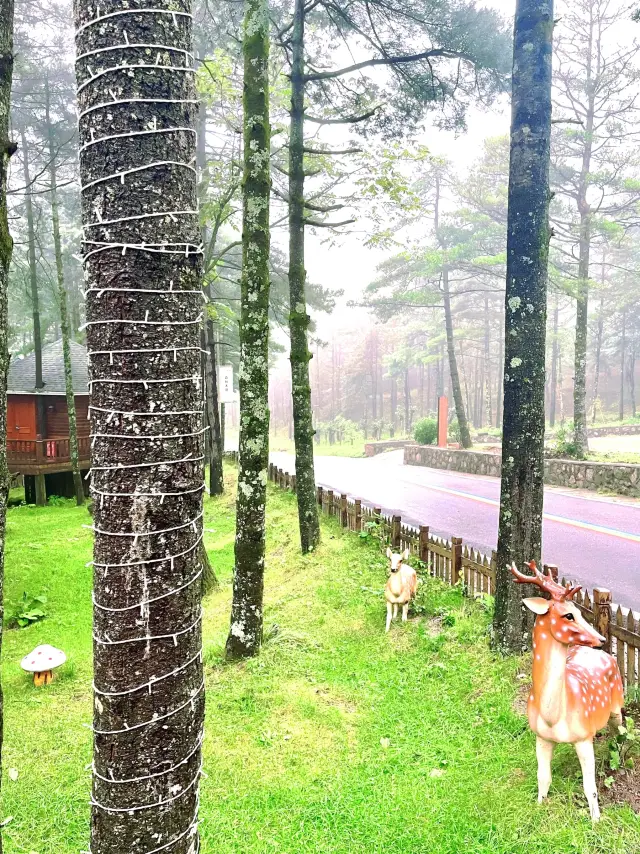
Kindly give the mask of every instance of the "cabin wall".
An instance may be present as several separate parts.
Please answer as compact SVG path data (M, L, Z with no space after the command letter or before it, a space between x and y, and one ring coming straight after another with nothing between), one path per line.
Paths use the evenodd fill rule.
M69 425L66 400L65 396L46 396L45 401L46 429L46 439L65 439L69 437ZM79 437L88 437L90 432L90 425L88 419L88 413L89 397L77 395L75 399L77 420L77 431Z

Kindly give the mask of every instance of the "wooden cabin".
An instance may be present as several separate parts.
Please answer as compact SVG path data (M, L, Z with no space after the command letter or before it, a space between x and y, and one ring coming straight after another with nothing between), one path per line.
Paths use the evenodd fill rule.
M45 504L47 495L74 496L69 447L69 426L67 409L62 341L58 340L42 349L42 371L44 386L40 389L35 389L35 353L22 358L12 356L8 376L7 399L7 453L9 472L13 475L23 474L25 481L25 496L28 503ZM71 341L72 371L81 469L86 473L90 466L88 371L86 347Z

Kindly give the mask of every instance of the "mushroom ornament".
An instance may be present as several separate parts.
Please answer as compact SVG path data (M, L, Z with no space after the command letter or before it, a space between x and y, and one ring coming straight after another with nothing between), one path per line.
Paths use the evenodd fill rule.
M37 647L29 654L22 659L21 664L21 668L25 671L34 674L34 686L38 687L52 683L53 678L53 670L62 665L66 660L66 656L64 652L50 645L46 644Z

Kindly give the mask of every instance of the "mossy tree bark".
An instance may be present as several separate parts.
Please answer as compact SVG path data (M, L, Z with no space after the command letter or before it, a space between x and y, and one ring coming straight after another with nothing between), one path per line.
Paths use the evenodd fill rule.
M239 387L240 391L240 414L239 461L233 595L230 630L226 645L227 658L234 659L257 655L262 641L265 544L265 518L269 441L268 386L270 207L269 31L268 0L246 0L244 28L244 94L243 263L241 286L240 351Z
M92 492L94 499L94 737L91 848L92 854L149 854L156 851L191 854L199 850L198 813L204 709L201 624L203 449L204 440L200 334L202 314L200 233L194 164L197 109L193 71L191 3L172 0L132 0L109 3L75 0L80 160L92 437Z
M7 377L9 359L7 335L8 329L8 277L13 245L8 225L7 200L7 176L10 157L15 153L16 145L9 139L9 122L13 68L13 33L14 5L13 0L0 0L0 436L5 437L7 424L6 399ZM4 570L4 549L9 476L7 464L6 444L3 440L0 444L0 650L2 645ZM2 768L3 722L3 694L0 684L0 773ZM2 837L0 833L0 854L2 854Z
M48 146L50 185L50 197L59 304L63 353L67 410L69 426L69 445L76 500L78 506L82 506L85 499L79 460L77 425L72 369L70 342L71 334L69 321L67 293L65 283L59 217L57 187L56 149L54 131L51 121L50 91L48 78L45 78L45 116Z
M289 223L290 355L291 365L297 497L301 547L304 553L312 551L320 542L320 528L316 496L313 441L314 431L312 414L309 364L312 357L308 344L308 332L310 320L307 310L305 287L306 282L304 233L305 223L304 192L304 104L305 82L304 52L305 0L295 0L294 20L291 41L291 101L289 151Z
M522 606L523 587L514 583L509 568L513 561L519 566L530 560L540 561L542 536L545 363L547 283L549 243L549 183L553 17L553 0L517 0L515 30L507 257L507 277L505 311L505 358L501 501L499 523L494 643L503 652L518 653L524 648L526 625Z
M550 389L549 423L551 427L555 427L557 405L558 383L559 337L558 339L559 321L559 303L558 296L556 295L554 307L553 320L552 364L551 366Z

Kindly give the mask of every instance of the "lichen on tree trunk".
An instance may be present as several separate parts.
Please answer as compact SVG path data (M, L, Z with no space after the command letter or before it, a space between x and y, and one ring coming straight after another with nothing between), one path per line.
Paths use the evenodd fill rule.
M227 657L233 659L258 654L262 640L265 543L265 520L269 441L268 385L270 208L269 30L268 0L246 0L244 30L244 95L243 258L241 289L240 352L239 388L240 392L240 425L234 580L230 630L226 645Z
M203 409L200 330L202 321L201 256L194 162L197 108L193 72L191 3L172 0L130 0L126 3L75 0L80 158L92 441L91 489L94 500L94 761L91 831L91 854L196 853L199 849L198 810L204 711L201 623L203 448Z
M9 121L13 68L13 35L14 5L13 0L0 0L0 436L5 437L7 425L6 393L9 359L7 335L8 331L8 281L13 245L8 225L7 200L7 183L9 159L17 148L9 137ZM0 446L0 650L2 645L4 606L4 550L6 526L6 515L9 484L6 449L6 441L1 441ZM0 684L0 772L2 771L3 725L4 706L2 688ZM0 832L0 854L2 854L2 837Z
M289 319L296 476L296 482L301 548L304 553L312 551L320 542L320 528L316 496L313 441L314 431L312 414L309 364L312 357L308 344L308 331L310 320L307 310L305 290L306 277L304 251L304 216L304 42L305 8L304 0L295 0L294 20L291 42L291 101L289 151L289 274L290 308Z
M45 115L49 154L50 196L55 259L56 267L64 368L66 398L69 429L69 446L76 501L78 506L83 505L85 500L83 484L79 464L77 424L70 344L71 332L69 323L67 294L65 282L59 219L57 188L56 148L50 112L50 91L48 78L45 78Z
M520 567L528 560L540 561L542 533L546 309L549 242L549 163L550 157L553 0L517 0L515 30L507 257L507 275L505 311L505 361L501 499L499 524L494 642L504 652L520 652L525 644L526 625L522 605L523 588L513 582L509 567L513 561Z

